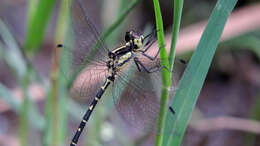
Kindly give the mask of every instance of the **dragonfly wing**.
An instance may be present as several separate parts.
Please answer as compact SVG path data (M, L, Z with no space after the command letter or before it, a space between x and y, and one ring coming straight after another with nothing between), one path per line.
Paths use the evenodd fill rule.
M73 98L82 103L89 104L95 97L98 91L105 81L108 76L108 71L106 67L107 66L98 66L90 64L83 70L81 72L74 81L71 88L70 89L70 94Z
M151 62L143 57L139 59L144 63L147 68L159 68L159 70L152 73L148 73L143 70L141 72L137 70L137 68L133 62L132 63L131 67L127 70L121 73L118 78L114 83L113 88L113 93L114 93L113 97L117 110L120 114L123 119L132 127L135 127L130 129L135 129L134 132L138 132L140 134L145 134L153 131L155 127L157 119L159 108L160 102L161 88L161 84L160 59L158 58ZM170 90L170 97L172 97L176 89L177 85L178 77L181 75L176 76L179 71L181 73L179 65L183 67L183 65L177 63L173 71L173 75L172 79L173 85Z
M62 72L68 80L74 80L79 73L89 64L95 64L99 66L105 66L108 56L108 50L104 42L100 37L100 34L98 30L95 26L94 23L88 15L87 9L83 5L83 1L79 0L73 0L71 8L71 17L69 25L70 26L64 42L62 50L64 55L61 56L64 57L62 62L65 67L61 67Z
M67 36L64 42L62 50L62 55L61 68L62 73L69 82L70 86L69 87L71 96L81 101L87 101L87 103L93 99L98 90L105 80L108 72L106 64L108 57L108 50L104 42L100 37L100 33L94 23L89 16L85 2L81 0L73 0L71 6L71 14L69 26L69 30L66 36Z

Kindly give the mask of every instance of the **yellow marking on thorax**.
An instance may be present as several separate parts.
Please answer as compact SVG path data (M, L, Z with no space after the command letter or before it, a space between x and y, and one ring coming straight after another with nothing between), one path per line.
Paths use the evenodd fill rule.
M131 55L131 52L130 52L126 53L126 54L121 56L118 60L118 64L121 64L131 57L132 53Z
M127 53L119 58L118 62L117 71L119 72L123 70L129 63L130 62L125 62L124 64L124 61L128 60L131 56L131 52L130 52L128 53Z
M120 47L114 49L113 51L112 49L112 53L114 53L121 49L127 47L125 45Z

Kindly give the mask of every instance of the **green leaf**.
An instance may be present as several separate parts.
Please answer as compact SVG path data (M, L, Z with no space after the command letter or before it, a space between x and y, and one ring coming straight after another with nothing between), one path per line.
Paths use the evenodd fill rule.
M167 113L166 125L164 132L163 146L180 146L185 131L198 97L213 57L216 50L217 45L225 25L227 19L236 4L237 0L219 0L216 5L211 15L207 25L198 45L179 84L179 86L174 97L174 99L171 104L171 107L175 110L176 114L174 115L170 112Z
M36 9L30 11L29 17L30 16L27 29L27 35L25 43L25 48L27 53L31 53L37 51L39 46L43 39L45 30L46 30L49 18L50 18L52 11L56 1L54 0L40 0L37 6L36 7L35 5ZM34 13L35 14L32 14L30 13Z

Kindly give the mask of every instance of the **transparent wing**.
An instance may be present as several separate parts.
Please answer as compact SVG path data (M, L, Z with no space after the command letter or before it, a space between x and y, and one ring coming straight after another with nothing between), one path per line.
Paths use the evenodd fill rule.
M134 132L138 132L140 134L145 134L154 130L157 119L159 107L160 98L161 82L161 75L160 70L153 73L148 73L144 71L138 71L134 63L132 61L131 67L120 74L113 84L113 94L114 92L113 99L114 99L117 111L119 112L121 116L126 122L129 125L135 129ZM176 81L179 76L182 72L186 65L177 62L174 69L173 74L174 75L172 79L173 85L170 91L170 98L174 94L177 82ZM160 68L160 60L159 58L151 62L144 58L139 58L145 63L147 68Z
M108 50L104 42L100 37L100 33L89 16L86 7L86 3L81 0L73 0L71 6L70 28L67 34L67 38L63 45L62 50L63 52L61 66L61 72L69 82L70 86L70 92L71 96L81 101L86 101L88 102L92 100L100 87L106 79L108 71L107 68L106 63L108 52Z
M73 27L75 35L75 39L77 46L78 47L82 50L86 51L86 49L93 49L99 48L99 54L100 52L103 56L107 56L107 53L109 50L102 39L100 37L100 33L91 18L89 16L86 7L84 7L85 3L81 0L74 0L72 3L72 9ZM96 48L92 45L97 45Z
M135 71L131 73L128 74L120 75L114 83L113 86L113 97L115 104L117 110L126 123L132 127L133 131L143 135L148 132L153 128L152 125L156 120L157 116L159 101L157 97L159 92L156 87L152 82L151 76L146 73L142 72L137 72Z
M86 7L84 7L84 5L83 1L79 0L73 0L71 6L71 15L70 28L67 34L67 38L64 42L64 47L62 48L67 55L65 55L69 57L63 61L67 62L65 64L69 65L72 69L68 72L64 72L64 76L65 75L67 79L73 79L77 76L79 72L84 69L87 64L105 65L105 63L107 59L108 50L104 42L100 37L100 32L99 34L98 30L89 16Z
M74 81L70 90L70 93L73 98L82 103L88 104L93 100L101 86L105 81L108 75L108 71L106 67L107 66L98 66L94 64L90 64L83 70L80 73Z

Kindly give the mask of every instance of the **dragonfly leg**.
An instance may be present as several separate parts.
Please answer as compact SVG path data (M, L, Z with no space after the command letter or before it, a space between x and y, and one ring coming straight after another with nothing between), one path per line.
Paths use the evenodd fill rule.
M136 65L139 72L141 72L141 69L139 64L137 60L139 59L135 60L134 59L135 65Z
M155 55L156 56L151 56L145 53L147 50L142 52L142 55L146 57L152 61L153 61L157 58L162 47L160 47Z
M145 53L148 49L149 51L149 47L150 49L151 47L156 41L156 39L152 39L148 41L144 46L147 47L141 52Z
M153 32L146 36L145 35L145 39L148 38L150 39L145 43L144 47L147 47L141 52L145 53L156 41L156 32L157 32L155 28L153 31Z
M136 56L134 59L134 61L139 71L141 72L141 68L143 68L145 72L146 70L147 73L151 73L159 71L163 68L166 68L162 66L163 67L157 66L155 66L151 68L147 68Z

